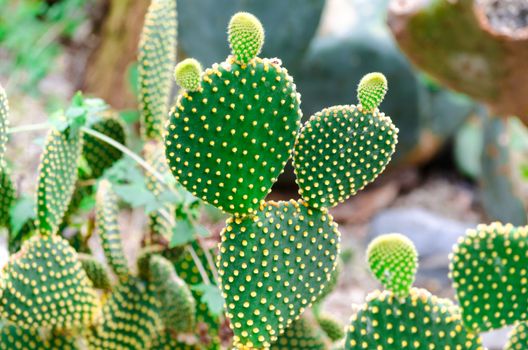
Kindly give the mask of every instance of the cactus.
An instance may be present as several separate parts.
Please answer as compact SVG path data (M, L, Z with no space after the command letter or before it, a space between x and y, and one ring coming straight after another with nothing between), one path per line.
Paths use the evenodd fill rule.
M28 329L38 327L52 327L56 329L80 329L92 323L95 317L98 304L97 297L80 263L77 258L77 254L64 239L55 235L47 236L36 235L24 243L19 253L11 257L0 276L2 280L0 306L2 317L14 323L20 327Z
M10 177L10 173L7 167L0 166L0 228L9 228L10 226L9 217L10 219L10 208L14 201L15 197L15 189Z
M254 212L260 205L288 161L301 119L300 102L293 80L277 61L255 57L248 64L236 62L234 57L230 57L224 62L206 70L202 77L201 88L197 91L187 91L179 96L176 107L172 109L165 145L167 159L172 173L180 183L196 196L226 212L243 215ZM229 29L231 44L237 40L234 31ZM229 27L234 28L241 19L234 17ZM270 155L267 159L261 159L262 151ZM256 178L259 182L251 183L250 178Z
M433 296L426 290L412 288L406 297L401 298L389 291L371 293L358 313L352 316L351 323L347 331L347 337L345 343L345 350L362 349L449 349L483 350L480 338L469 332L463 327L458 309L451 301Z
M0 326L0 350L71 350L81 349L77 345L76 338L71 336L58 335L54 334L50 334L44 337L37 331L33 329L26 330L18 327L10 323L5 323Z
M327 345L324 338L319 329L305 317L302 317L294 322L291 326L287 328L283 335L269 348L272 350L327 350Z
M223 233L218 264L222 290L226 304L226 312L232 323L235 335L234 342L236 346L246 346L250 348L268 348L281 332L303 313L305 309L311 306L329 279L337 263L340 235L332 218L326 211L308 207L305 203L292 200L288 202L266 202L254 217L242 219L236 218L229 219ZM248 268L248 262L252 267Z
M391 291L396 295L403 297L407 296L414 281L418 263L417 252L412 242L406 237L400 234L382 235L370 243L367 252L367 257L370 268L372 272L385 288Z
M3 87L0 84L0 168L4 165L5 160L6 146L8 139L7 135L8 131L9 121L8 117L9 113L9 106L7 96Z
M109 182L105 180L100 182L97 194L97 199L96 220L97 228L104 252L109 265L122 282L127 280L129 275L128 263L124 255L119 229L118 218L117 197L113 191Z
M189 345L185 343L180 342L176 340L168 333L164 331L164 333L155 338L150 350L198 350L202 348L194 345Z
M456 294L462 308L462 315L465 325L476 331L485 331L513 324L517 321L528 320L528 309L526 281L526 265L528 261L526 250L528 242L528 230L524 227L515 227L509 224L504 225L497 222L489 225L479 225L474 231L469 229L465 237L461 238L453 250L450 268Z
M176 16L176 0L152 0L146 15L139 46L139 86L142 136L146 140L158 140L162 138L163 128L168 111L172 82L171 71L175 64L176 54L177 21Z
M344 326L341 325L341 323L330 316L326 315L317 316L317 322L322 330L331 341L337 341L344 338L345 336Z
M528 331L526 322L518 322L515 326L509 335L508 341L504 349L507 350L517 350L526 349L528 346L528 338L527 333Z
M111 281L105 266L98 261L93 256L85 254L79 254L78 258L88 278L92 283L94 288L101 289L106 291L111 289Z
M313 207L332 207L342 202L362 189L376 178L385 168L395 150L398 131L394 126L390 118L376 111L371 112L357 106L335 106L314 114L303 127L295 144L294 165L297 182L300 188L299 193L304 200ZM363 97L369 94L367 85L376 83L377 77L371 82L366 75L358 89L358 93L365 103L373 103L372 97ZM374 105L370 108L376 109L378 105ZM386 86L381 88L385 91Z

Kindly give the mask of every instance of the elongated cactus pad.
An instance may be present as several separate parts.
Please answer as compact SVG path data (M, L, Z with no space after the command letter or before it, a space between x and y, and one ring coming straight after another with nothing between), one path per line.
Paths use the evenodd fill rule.
M196 196L226 212L242 214L254 212L268 193L287 162L298 131L301 114L299 107L300 101L293 80L279 63L274 60L256 58L247 65L239 65L231 59L204 72L199 92L188 91L180 95L176 107L172 110L166 138L166 154L171 171L178 181Z
M96 200L96 225L106 259L108 264L121 281L128 279L129 275L128 263L123 250L122 241L119 229L118 216L118 200L116 195L113 191L109 182L105 180L100 182Z
M160 316L166 328L176 333L192 331L195 325L196 317L196 303L192 294L189 288L185 282L179 278L171 262L159 255L155 255L150 258L150 280L158 296L159 301L163 307L160 310Z
M79 254L78 257L85 272L88 278L93 284L94 288L106 290L111 290L111 281L105 266L97 260L93 256L85 254Z
M77 168L77 164L82 148L82 139L78 133L67 129L61 132L55 129L51 129L48 134L44 151L41 157L39 172L39 177L37 197L37 214L38 220L37 225L38 229L41 234L55 234L62 221L73 194L78 175Z
M314 303L336 267L339 250L340 235L332 218L325 210L312 209L302 202L291 201L287 202L265 202L255 216L242 219L238 218L229 218L223 232L218 264L222 290L227 308L226 312L234 332L234 344L239 349L268 349L281 333L310 306Z
M312 116L303 127L295 144L294 165L297 182L300 188L299 193L308 204L314 207L332 207L342 202L362 189L384 171L394 152L397 141L398 130L393 124L391 119L378 111L368 112L351 104L350 106L336 106L325 109Z
M402 299L389 291L381 292L377 291L370 294L366 302L358 313L352 316L345 343L345 350L366 349L386 350L403 349L437 350L450 349L484 350L480 339L477 335L469 333L462 324L458 308L451 301L433 296L426 290L412 288L408 296Z
M327 350L327 346L322 333L317 327L304 317L301 318L293 322L270 348L272 350Z
M141 127L144 140L156 140L161 139L166 118L168 113L172 83L172 71L176 63L177 18L176 11L176 0L152 0L146 15L139 46L139 95L141 114Z
M337 341L345 337L345 328L340 322L328 315L321 315L316 317L318 323L321 328L327 336L331 341Z
M509 335L508 341L504 349L507 350L523 350L528 348L528 327L526 322L518 322L515 326Z
M388 88L388 85L386 77L383 74L375 72L377 73L370 73L364 76L361 80L358 86L357 92L357 96L358 100L363 108L367 111L372 112L379 107L384 98Z
M27 330L6 322L0 326L0 350L75 350L79 349L76 343L75 337L55 335L51 334L44 339L37 329L31 329Z
M25 242L19 252L11 257L8 263L1 272L0 278L3 282L0 286L0 302L2 317L24 328L47 327L59 329L82 329L93 322L98 304L97 296L80 263L77 258L77 254L67 241L57 236L41 236L37 235Z
M468 230L466 236L460 239L452 252L450 269L457 298L461 306L464 323L476 331L483 331L500 328L528 318L528 256L526 252L528 248L528 230L525 226L518 228L508 224L493 223L489 225L480 225L474 230Z
M89 134L83 134L84 143L82 153L91 169L91 178L99 178L103 174L105 170L109 168L118 160L122 157L122 152L105 142ZM126 142L125 132L123 123L112 113L107 113L100 119L88 127L103 134L122 144Z
M0 164L0 228L4 227L5 228L9 227L10 223L10 209L13 202L16 194L15 189L11 180L9 171L5 165Z
M375 239L370 243L367 252L367 258L370 269L375 276L382 284L386 289L390 290L399 296L405 297L409 292L415 279L418 263L418 255L414 244L406 236L399 234L386 234Z
M252 14L245 12L239 12L231 18L228 28L228 38L232 52L237 62L241 64L247 64L250 60L254 58L259 54L264 43L264 29L260 21Z
M162 334L155 338L150 350L197 350L202 349L195 345L189 345L179 341L173 337L167 332L163 332Z
M128 281L116 287L110 297L105 304L102 311L103 315L102 325L95 328L88 338L89 343L94 349L123 350L140 350L149 349L155 338L160 327L160 323L158 312L160 306L155 292L152 287L134 278L130 278Z
M7 140L7 135L9 123L8 117L9 111L9 107L7 97L5 91L0 84L0 167L3 165L5 156Z

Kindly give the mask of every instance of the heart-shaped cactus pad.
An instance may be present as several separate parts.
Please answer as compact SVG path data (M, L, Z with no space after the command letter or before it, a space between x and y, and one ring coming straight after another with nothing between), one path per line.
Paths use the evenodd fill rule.
M26 241L19 252L11 257L7 265L3 268L0 278L3 282L0 292L0 307L2 311L2 317L24 328L46 327L58 329L79 329L91 324L95 317L98 306L98 298L80 263L77 258L77 253L63 238L56 236L35 236Z
M300 98L292 78L277 60L263 59L256 57L246 64L235 63L232 58L205 71L203 75L200 88L196 91L187 91L180 95L176 106L172 109L166 139L166 154L171 171L178 181L196 196L226 212L244 214L254 212L268 193L290 157L299 127L302 114L299 108Z
M469 230L466 236L460 239L453 251L451 258L451 276L458 300L462 308L463 320L467 327L480 331L484 331L501 328L507 325L512 325L517 321L528 320L528 229L524 227L516 227L499 223L493 223L489 225L480 225L474 230Z
M286 202L264 202L254 216L243 218L230 217L223 232L218 264L222 290L226 305L226 312L234 332L234 344L239 349L267 349L290 324L301 316L304 310L312 305L329 279L337 264L339 249L340 235L332 218L325 209L321 210L310 208L304 202L292 201Z
M299 192L303 199L313 207L332 207L342 202L363 188L377 177L383 171L393 155L397 141L398 130L393 124L390 118L377 110L369 112L362 108L351 105L344 105L327 108L313 115L304 125L296 142L294 154L294 166L298 184L300 188Z
M370 294L362 308L352 317L345 343L345 350L354 350L375 349L380 350L409 349L449 349L484 350L479 336L470 332L462 325L459 308L447 299L442 299L432 295L426 290L413 288L406 297L399 297L389 291L380 292L376 291Z

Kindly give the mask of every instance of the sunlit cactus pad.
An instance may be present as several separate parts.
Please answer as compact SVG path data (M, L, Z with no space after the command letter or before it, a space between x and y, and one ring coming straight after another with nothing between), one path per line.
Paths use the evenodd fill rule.
M391 119L378 111L370 112L352 105L344 105L327 108L313 115L303 127L295 144L294 165L298 184L300 188L299 192L303 199L313 207L332 207L342 202L362 189L376 178L384 170L395 150L397 139L398 130L393 124Z
M122 152L107 143L88 134L83 134L84 144L82 154L89 166L91 171L90 178L98 178L103 174L105 170L109 168L118 160L122 157ZM111 138L118 143L124 144L126 140L124 127L121 121L111 112L107 112L101 119L95 122L88 127L103 134Z
M37 329L30 329L28 330L17 327L14 324L5 322L4 324L0 325L0 350L75 350L80 349L77 345L75 337L65 336L59 336L51 334L47 334L44 338Z
M345 343L345 350L390 350L399 349L442 350L447 349L484 350L479 337L468 332L461 322L459 310L451 301L433 296L426 290L413 288L408 296L404 298L398 297L389 291L370 293L367 301L352 319L347 331L347 337Z
M518 322L515 326L509 335L508 341L504 349L507 350L523 350L528 349L528 326L526 322Z
M400 296L406 296L413 284L418 264L418 255L414 244L406 236L399 234L387 234L377 238L370 243L367 252L367 257L370 269L375 276L382 284L387 289Z
M0 167L3 165L5 156L7 139L8 126L9 119L8 121L9 107L7 97L5 91L0 84Z
M201 348L195 345L189 345L185 343L179 341L172 336L168 332L164 332L158 336L154 339L153 343L149 350L200 350Z
M97 296L80 263L77 258L77 254L67 241L57 236L35 236L26 241L19 252L11 257L8 263L2 271L0 276L2 280L0 304L2 311L2 317L23 328L46 327L52 327L58 329L77 329L88 326L94 319L98 303Z
M138 64L139 78L139 90L142 120L141 125L143 137L147 139L161 139L165 122L169 107L169 102L172 84L172 70L175 64L176 58L177 23L176 0L153 0L147 12L139 46Z
M327 345L324 338L324 336L319 328L304 317L301 318L293 322L270 348L272 350L327 350Z
M454 286L458 300L463 310L462 315L466 326L481 331L500 328L518 321L528 320L528 229L524 227L517 227L495 223L488 225L480 225L474 230L468 230L467 235L459 240L453 251L450 268Z
M222 289L227 308L226 312L234 332L234 345L240 349L268 348L286 328L307 308L314 302L336 267L339 250L340 235L332 218L325 210L314 209L301 202L292 201L286 202L264 202L254 217L244 218L230 218L223 232L218 265Z
M276 60L255 58L246 65L237 64L231 59L204 72L201 87L198 91L183 92L171 114L166 141L166 154L171 171L178 181L194 195L227 212L244 214L255 211L268 193L288 160L298 131L301 114L299 107L300 101L293 80Z
M13 202L15 198L15 190L12 182L10 177L10 173L8 169L0 164L0 228L5 227L9 227L10 209Z
M160 327L160 321L158 317L159 303L153 288L138 280L132 278L127 282L116 287L110 297L104 305L102 311L103 315L102 324L93 330L88 339L91 346L95 349L99 349L118 350L122 349L133 350L140 350L149 349Z
M39 174L37 205L38 223L38 229L43 234L52 234L56 233L71 200L77 179L77 164L82 148L82 137L80 137L79 132L68 129L61 132L55 129L49 131L46 141L44 152L41 158Z

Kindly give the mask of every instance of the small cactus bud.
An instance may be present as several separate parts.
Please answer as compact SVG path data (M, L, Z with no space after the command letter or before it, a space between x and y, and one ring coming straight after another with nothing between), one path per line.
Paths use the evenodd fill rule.
M201 64L197 60L190 58L188 58L179 63L176 67L174 72L176 83L182 88L189 91L197 91L200 87L202 68Z
M252 14L244 12L239 12L232 17L228 27L228 38L232 52L235 57L236 61L243 64L248 62L259 54L263 45L265 36L263 27L260 21Z
M382 73L377 72L373 73L370 73L364 76L361 80L358 86L357 93L357 97L362 107L368 111L374 111L380 105L384 98L388 88L388 84L386 78Z
M413 284L417 267L417 254L415 246L407 237L400 234L388 234L377 238L370 243L367 253L367 257L370 269L383 286L397 295L403 297L407 296Z

